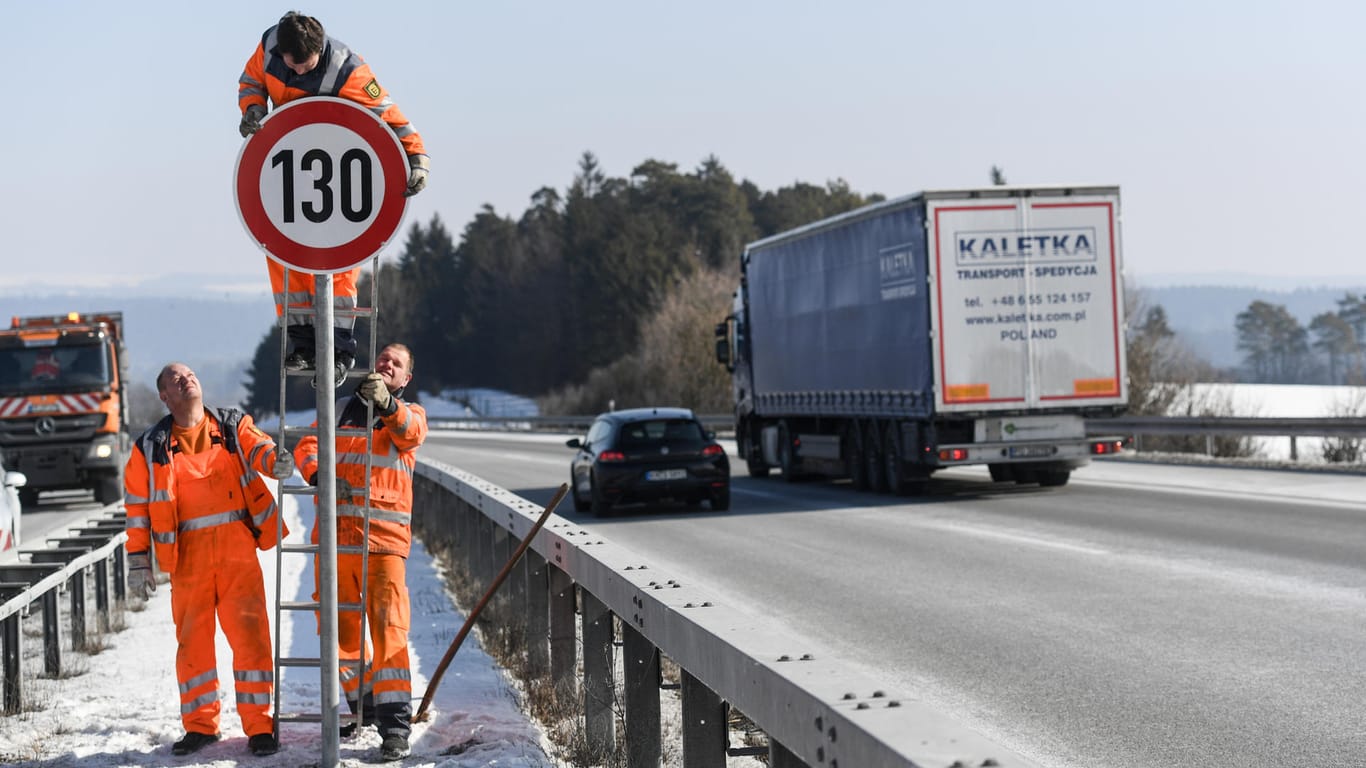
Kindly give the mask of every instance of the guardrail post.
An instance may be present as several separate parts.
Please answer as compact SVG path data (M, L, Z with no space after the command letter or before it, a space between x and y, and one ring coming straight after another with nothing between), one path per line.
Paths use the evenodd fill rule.
M60 677L62 668L62 659L60 625L57 590L51 589L42 595L44 651L45 670L49 676L55 679Z
M494 522L491 534L490 563L494 566L488 581L490 586L509 558L512 550L509 546L510 533L500 525ZM490 620L499 625L505 625L507 618L506 608L509 595L508 591L501 589L492 596L486 609L490 615Z
M126 572L123 546L119 546L114 549L113 569L114 599L121 603L125 601L127 596L126 591Z
M85 612L86 604L85 581L85 568L79 568L72 573L69 582L71 590L71 601L70 616L72 631L72 646L74 650L81 651L87 647Z
M548 564L538 552L529 549L525 555L528 578L526 609L526 642L529 679L540 680L545 678L549 670L549 638L550 634Z
M603 762L612 753L615 739L613 714L614 682L613 647L613 617L603 602L586 590L581 590L582 609L581 624L582 629L584 681L583 700L586 738L590 759Z
M3 709L6 714L18 713L23 706L22 683L22 650L21 613L16 612L5 618L0 624L0 632L3 636Z
M1297 440L1296 436L1293 435L1289 437L1290 443L1290 457L1291 461L1298 461Z
M623 661L625 680L625 733L627 744L627 768L657 768L661 755L659 675L659 653L657 648L628 622L623 621Z
M770 768L807 768L806 764L793 753L784 747L778 742L770 740L769 749L769 764Z
M95 586L95 602L101 623L100 632L108 632L111 626L112 618L110 610L109 589L109 560L101 560L94 564Z
M683 768L725 768L727 755L726 708L722 699L686 670L680 669L683 731L682 736Z
M575 596L574 583L567 573L556 567L551 567L549 572L550 622L550 662L551 678L558 702L573 702L576 689L576 654L577 634L574 622L575 608Z

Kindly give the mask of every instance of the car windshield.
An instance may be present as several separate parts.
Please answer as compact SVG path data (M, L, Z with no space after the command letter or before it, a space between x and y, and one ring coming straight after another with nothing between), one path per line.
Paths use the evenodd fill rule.
M619 445L622 450L627 450L665 445L680 448L689 446L698 447L707 440L705 434L698 422L686 419L659 419L627 423L621 427Z
M14 347L0 348L0 393L14 395L98 389L109 384L111 377L105 346L97 342L78 345L63 344L45 347Z

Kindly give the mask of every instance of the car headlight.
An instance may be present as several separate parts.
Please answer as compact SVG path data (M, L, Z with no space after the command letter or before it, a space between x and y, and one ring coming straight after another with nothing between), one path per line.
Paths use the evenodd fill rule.
M113 452L113 447L108 444L100 444L95 446L94 453L95 457L101 459L109 458Z

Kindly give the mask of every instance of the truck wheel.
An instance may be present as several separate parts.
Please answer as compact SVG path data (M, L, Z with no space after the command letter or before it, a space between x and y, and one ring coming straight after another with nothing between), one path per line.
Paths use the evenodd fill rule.
M851 425L845 433L844 446L846 472L850 478L853 489L860 492L868 490L867 470L862 447L862 438L856 425Z
M785 422L778 426L778 440L779 458L784 480L788 482L795 482L799 477L798 461L793 452L791 435Z
M1058 487L1066 485L1070 477L1070 470L1062 469L1064 470L1038 470L1035 474L1040 486L1047 487Z
M906 470L902 456L897 424L893 422L888 425L883 442L884 471L888 490L894 495L907 495L910 491L910 485L905 475Z
M122 478L116 473L111 476L105 476L98 478L94 492L95 500L102 505L110 505L123 499L123 487Z
M746 466L749 476L756 478L763 478L769 476L771 468L761 458L756 456L755 452L756 446L747 438L736 438L742 440L738 446L739 454L745 457ZM746 434L747 430L743 428L737 434Z
M877 430L875 424L864 432L866 439L864 445L864 464L866 468L868 489L877 493L886 493L888 489L882 450L877 437Z
M1008 482L1013 481L1014 477L1013 470L1009 464L999 463L988 464L988 468L991 479L995 482Z

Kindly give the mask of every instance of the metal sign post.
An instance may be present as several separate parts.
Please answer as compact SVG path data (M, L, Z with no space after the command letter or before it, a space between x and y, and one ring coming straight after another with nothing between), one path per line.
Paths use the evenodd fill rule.
M406 209L407 159L399 140L388 125L364 107L342 98L321 97L296 100L275 109L239 151L234 189L239 215L249 235L271 258L290 269L313 274L318 469L316 482L318 544L316 549L320 654L316 661L321 679L321 768L339 766L340 717L337 707L340 684L336 462L337 413L334 395L336 315L332 275L355 268L379 254L399 228ZM280 648L275 650L277 673L281 664ZM280 719L277 675L277 731ZM363 665L365 640L361 639L361 661Z

